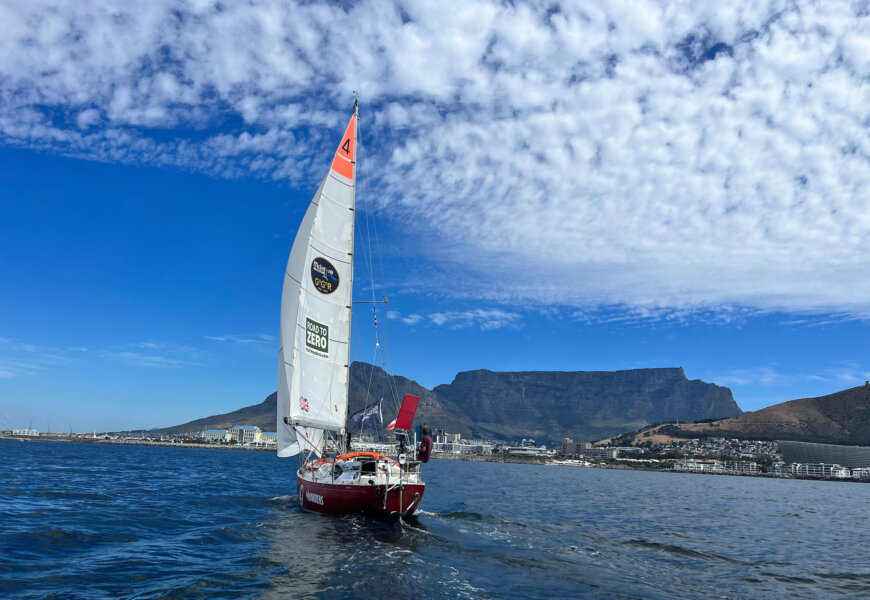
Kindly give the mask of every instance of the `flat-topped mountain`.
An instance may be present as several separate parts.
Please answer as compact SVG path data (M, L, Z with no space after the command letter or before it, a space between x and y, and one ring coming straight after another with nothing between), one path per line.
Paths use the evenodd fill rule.
M613 442L638 444L648 441L664 441L669 438L684 439L703 437L720 437L767 440L787 440L835 444L870 445L870 385L864 385L820 397L793 400L731 418L705 423L683 424L667 424L615 438Z
M641 369L609 372L554 372L544 371L514 372L470 371L458 373L452 382L429 390L412 380L399 376L389 376L379 367L355 361L350 368L349 409L351 413L384 397L383 418L387 423L396 416L398 408L395 398L401 399L407 392L421 397L416 421L466 436L511 440L534 436L538 441L559 442L562 437L589 440L639 428L646 424L672 420L688 421L736 416L742 414L728 388L686 378L682 368ZM275 429L276 394L272 394L259 404L162 430L171 433L225 427L241 424L256 425L269 432Z
M591 440L646 424L670 420L695 420L707 418L736 416L742 414L729 389L698 380L688 380L682 368L655 368L607 372L603 371L556 372L547 371L499 372L480 370L459 373L451 384L437 386L433 391L447 412L466 415L467 430L477 436L510 439L521 437L533 437L553 442L565 437L584 440Z

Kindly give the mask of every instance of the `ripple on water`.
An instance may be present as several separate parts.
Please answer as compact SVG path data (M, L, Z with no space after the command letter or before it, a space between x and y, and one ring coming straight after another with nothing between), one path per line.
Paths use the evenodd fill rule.
M854 485L831 502L833 487L810 482L711 477L436 460L426 465L427 495L417 516L400 521L351 515L331 517L301 511L295 494L294 461L279 460L272 454L204 450L39 443L10 445L0 440L4 476L0 477L0 596L16 598L66 597L211 598L533 598L700 598L715 593L724 597L870 597L870 574L861 553L866 506L862 487Z
M682 546L639 539L634 539L625 542L626 545L662 551L673 555L704 560L710 560L719 561L737 564L750 565L753 563L731 557L710 552L701 551Z

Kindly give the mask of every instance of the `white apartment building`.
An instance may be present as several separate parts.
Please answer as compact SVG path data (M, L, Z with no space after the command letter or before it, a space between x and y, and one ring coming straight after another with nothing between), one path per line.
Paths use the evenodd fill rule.
M200 434L200 438L208 442L219 443L229 441L230 437L230 432L227 430L213 429L204 431Z
M233 440L240 444L253 444L259 442L262 432L259 427L247 425L238 425L231 428L230 433L232 441Z
M34 437L39 436L39 431L31 428L24 429L16 429L12 430L12 434L18 436L32 436Z
M815 463L794 463L785 466L781 472L812 477L841 478L849 478L851 474L850 470L837 464Z
M674 471L697 472L722 472L725 470L723 466L720 462L712 460L682 459L677 461L674 466Z
M460 454L492 454L492 444L485 442L445 442L443 443L433 443L433 452Z
M760 472L757 463L753 461L736 461L734 462L727 463L727 469L732 472L751 474L756 474Z

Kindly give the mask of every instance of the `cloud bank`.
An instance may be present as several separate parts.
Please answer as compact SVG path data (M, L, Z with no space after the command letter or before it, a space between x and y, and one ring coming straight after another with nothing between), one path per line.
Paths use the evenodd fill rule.
M863 2L751 2L732 4L677 2L500 3L358 2L346 6L254 0L243 4L207 2L34 2L0 4L0 143L106 161L181 167L227 177L256 175L310 187L321 174L350 106L352 90L362 90L364 145L377 208L414 232L435 262L420 278L443 293L501 302L649 311L735 310L825 312L870 319L870 13Z
M475 328L485 331L507 328L517 329L521 327L523 322L522 315L517 313L498 309L472 309L474 310L460 311L434 312L425 317L418 314L411 314L404 317L399 311L388 311L387 317L394 320L398 320L409 326L423 325L456 329Z

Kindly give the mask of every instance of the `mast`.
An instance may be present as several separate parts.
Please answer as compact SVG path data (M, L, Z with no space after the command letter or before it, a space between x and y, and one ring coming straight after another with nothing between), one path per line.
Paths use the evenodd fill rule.
M353 294L352 294L354 274L353 256L355 252L356 216L356 189L358 165L356 153L359 136L359 124L358 98L355 98L353 108L354 134L354 158L353 181L351 203L352 220L351 233L351 266L350 270L351 284L351 293L347 307L348 313L348 341L351 337L353 320ZM343 422L347 428L347 422L349 403L350 353L348 348L348 354L345 366L346 375L345 380L345 408ZM350 444L348 439L348 447L347 451L350 452ZM345 430L343 430L341 435L345 435Z

